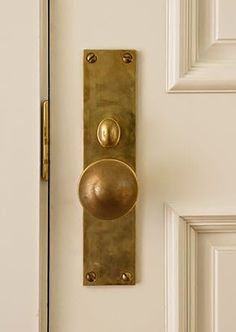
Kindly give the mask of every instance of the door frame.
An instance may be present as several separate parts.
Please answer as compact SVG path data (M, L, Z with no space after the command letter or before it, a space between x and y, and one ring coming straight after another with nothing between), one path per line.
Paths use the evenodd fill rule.
M39 280L39 332L49 332L49 285L50 257L50 221L49 223L50 209L50 176L48 181L43 181L41 176L40 187L40 246L39 269L40 273ZM42 104L46 99L50 103L50 36L50 0L38 0L40 7L40 80L41 102L41 112L42 110ZM41 141L42 139L42 114L41 116ZM49 174L50 172L50 159L49 161ZM50 155L50 143L49 145L49 157ZM50 104L49 108L50 111ZM49 120L50 122L50 115Z

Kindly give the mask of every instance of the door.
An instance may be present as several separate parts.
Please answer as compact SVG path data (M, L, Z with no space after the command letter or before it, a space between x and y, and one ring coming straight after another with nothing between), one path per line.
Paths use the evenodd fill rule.
M232 14L236 9L235 2L228 0L221 1L179 0L119 1L103 0L90 2L83 0L57 1L51 0L51 70L50 74L51 130L50 228L50 307L49 318L50 332L121 332L141 332L145 331L168 332L233 332L236 328L234 309L236 305L236 202L236 158L235 153L236 131L236 95L236 24ZM83 286L83 211L78 199L78 179L83 170L83 49L137 49L137 97L136 159L139 194L136 209L136 286Z

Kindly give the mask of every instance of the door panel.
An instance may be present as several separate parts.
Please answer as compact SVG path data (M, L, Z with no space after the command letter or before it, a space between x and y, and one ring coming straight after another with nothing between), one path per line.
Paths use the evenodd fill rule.
M236 289L234 281L235 273L236 217L213 217L209 216L201 217L180 217L169 204L166 208L165 218L166 229L166 319L168 332L181 331L232 331L235 329L234 304L234 296Z
M226 331L231 332L235 331L235 313L234 309L236 304L235 301L236 289L235 284L236 270L235 266L236 258L236 232L232 233L221 233L205 234L200 236L198 244L199 249L198 254L202 259L199 259L198 272L199 287L198 300L198 327L199 331L208 331L211 329L221 332Z
M50 317L51 332L80 331L126 332L130 331L141 332L147 329L160 332L165 332L165 284L168 278L165 274L165 232L164 203L169 202L175 206L185 206L180 215L206 215L229 214L236 215L235 203L236 199L236 158L234 154L234 144L236 140L235 121L235 95L226 93L216 94L167 94L166 89L166 74L169 67L166 58L166 1L162 0L138 1L113 1L103 0L93 3L83 0L57 1L52 0L51 5L51 186L51 236ZM82 105L83 93L82 60L83 52L85 48L100 49L137 49L137 153L136 157L139 186L139 197L136 211L136 247L137 285L132 287L115 286L109 287L82 287L83 274L82 209L77 198L78 180L83 168L83 109ZM174 322L172 331L178 331L178 324ZM222 90L229 91L227 83Z
M167 23L167 44L168 66L167 85L169 92L235 92L236 88L236 82L235 78L236 70L235 58L236 48L236 26L233 22L232 15L236 5L232 0L223 1L197 0L169 0Z

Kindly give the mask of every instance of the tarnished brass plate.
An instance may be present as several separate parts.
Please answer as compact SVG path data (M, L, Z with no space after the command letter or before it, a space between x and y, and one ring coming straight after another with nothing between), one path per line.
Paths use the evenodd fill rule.
M84 170L90 165L105 159L122 161L135 172L135 117L136 73L136 50L85 50L83 62L84 68ZM128 213L121 217L111 220L103 220L95 217L84 209L84 272L83 283L88 286L103 285L135 285L135 206ZM103 172L101 167L98 172ZM109 210L104 216L109 215ZM119 181L114 181L114 185Z

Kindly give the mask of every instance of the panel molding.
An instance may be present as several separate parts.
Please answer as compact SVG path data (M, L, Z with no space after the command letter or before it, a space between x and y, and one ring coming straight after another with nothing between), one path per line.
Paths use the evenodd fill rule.
M215 18L215 40L218 41L227 41L225 42L231 41L236 42L236 38L229 37L224 38L220 37L220 10L221 12L220 5L220 1L223 1L225 4L225 1L223 0L212 0L213 2ZM234 12L234 10L231 11Z
M167 91L171 93L182 92L236 92L236 41L233 39L229 40L227 39L221 40L218 38L219 32L219 24L217 8L217 0L207 0L206 3L210 12L207 17L203 18L203 9L199 10L199 0L169 0L167 14ZM207 19L207 22L199 22L199 16L202 20Z
M199 233L236 233L236 216L196 216L190 217L182 216L178 213L169 204L165 204L165 260L166 266L165 270L166 282L165 292L166 296L166 332L197 332L197 312L196 308L197 292L196 267L197 259L197 246ZM226 250L230 249L225 247L223 248L213 248L213 250Z

